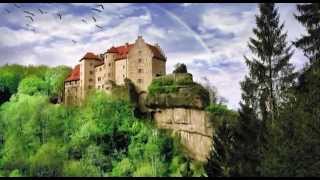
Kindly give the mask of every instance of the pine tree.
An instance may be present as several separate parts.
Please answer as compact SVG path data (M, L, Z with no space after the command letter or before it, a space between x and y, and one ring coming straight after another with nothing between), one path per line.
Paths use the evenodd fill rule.
M272 125L274 120L278 118L280 105L287 101L286 92L292 86L295 75L293 72L294 67L289 62L290 59L293 53L290 46L288 46L286 41L287 33L283 33L284 23L280 24L278 9L276 9L274 3L264 3L259 5L260 14L256 16L256 21L257 27L252 30L256 38L250 38L250 41L248 45L251 51L255 55L250 59L245 56L246 64L248 65L250 77L253 83L257 86L258 106L255 110L261 119L267 123Z
M309 59L311 64L316 63L320 64L319 63L320 59L320 35L319 37L320 31L320 3L314 3L310 4L305 4L297 5L297 10L298 10L300 14L299 15L295 14L296 19L304 26L305 26L307 33L307 35L303 35L300 39L295 42L295 45L303 50L305 54Z
M259 5L260 14L256 16L256 23L257 27L253 29L254 38L250 38L248 46L254 56L250 59L245 56L244 58L249 69L249 73L241 84L242 94L242 102L240 103L239 118L238 124L235 131L235 146L237 150L234 155L236 169L239 176L255 176L262 175L263 169L262 164L266 154L273 151L272 147L274 142L273 132L274 124L279 119L280 113L289 99L288 92L293 85L294 79L296 75L293 71L294 67L289 62L293 53L290 46L286 43L287 34L283 33L284 23L280 24L278 11L273 3L264 3Z
M234 142L235 150L233 153L233 157L234 161L233 165L235 170L235 175L244 176L255 176L259 175L258 170L261 159L261 145L263 140L260 133L261 129L262 121L259 121L255 112L257 105L257 97L255 93L257 92L257 86L250 78L246 76L244 81L241 82L242 96L242 102L240 102L239 119L234 131Z
M206 174L207 172L208 177L228 177L233 175L232 162L233 144L233 129L230 123L229 123L225 120L223 120L223 121L217 130L213 137L213 139L214 147L209 156L208 161L205 166Z

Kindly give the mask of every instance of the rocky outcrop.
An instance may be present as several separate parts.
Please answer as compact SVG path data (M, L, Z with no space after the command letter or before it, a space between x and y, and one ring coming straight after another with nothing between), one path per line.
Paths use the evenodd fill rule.
M201 161L205 161L209 154L210 149L212 144L212 133L213 129L211 125L208 120L208 116L207 112L198 109L184 108L166 108L164 109L159 109L154 112L154 119L157 127L164 129L171 129L176 134L180 137L182 145L184 145L187 151L189 156L194 159Z
M206 161L211 149L212 142L213 128L209 121L209 117L207 113L204 109L209 103L209 93L200 85L194 82L191 74L179 71L175 73L155 78L149 87L149 91L147 95L145 104L152 112L155 123L158 128L169 129L179 136L182 144L190 157L199 161Z

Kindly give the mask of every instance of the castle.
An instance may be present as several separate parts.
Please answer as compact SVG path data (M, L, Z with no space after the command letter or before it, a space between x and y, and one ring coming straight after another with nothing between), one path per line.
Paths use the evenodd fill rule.
M127 78L131 80L135 86L138 93L146 93L148 87L151 83L154 77L164 75L166 74L166 57L158 44L150 45L143 40L142 36L138 36L137 40L132 44L127 43L124 45L110 48L104 53L99 55L89 52L84 55L84 57L79 60L80 63L75 67L65 81L65 89L64 100L66 104L79 104L84 100L91 89L95 89L102 90L106 92L110 92L114 85L124 85L124 80Z

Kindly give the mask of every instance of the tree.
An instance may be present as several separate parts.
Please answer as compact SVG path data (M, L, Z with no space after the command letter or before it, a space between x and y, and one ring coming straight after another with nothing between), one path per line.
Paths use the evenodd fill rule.
M274 7L274 3L264 3L259 5L260 14L256 16L256 21L257 27L252 30L255 35L255 38L250 38L250 41L248 45L251 51L255 56L250 59L244 57L249 69L251 81L257 85L258 107L256 110L262 118L263 121L270 121L271 125L276 118L278 117L281 104L287 101L286 93L289 88L293 85L293 81L295 77L295 73L293 73L293 67L289 62L292 55L291 46L288 47L286 42L287 34L283 32L284 24L279 24L279 15L278 10Z
M175 66L175 71L174 69L173 73L187 73L187 68L185 64L181 63L177 63Z
M213 144L211 153L205 166L206 173L210 177L233 176L235 175L234 163L235 144L234 140L236 139L234 134L235 130L235 126L237 123L238 115L235 111L228 110L226 106L221 104L212 104L205 109L209 112L209 117L211 122L216 128L213 135L213 139L212 144Z
M259 175L258 168L260 167L260 163L262 159L261 155L262 151L262 145L266 142L263 138L264 132L262 126L264 125L262 121L259 120L255 111L258 105L256 94L257 88L257 84L253 83L250 78L246 76L244 81L241 83L242 95L241 93L242 101L241 103L240 101L239 117L234 129L234 146L237 148L233 154L234 163L235 175L246 176L255 176Z
M295 14L295 18L304 26L305 26L307 33L308 34L304 35L294 43L295 45L303 50L305 54L309 59L311 64L316 63L319 65L320 57L320 35L319 37L320 31L320 4L318 3L310 3L308 4L301 4L297 5L297 9L299 12L299 14Z
M48 95L48 85L47 87L45 81L40 78L36 76L30 76L28 77L27 77L20 82L18 89L18 93L31 95L40 94Z

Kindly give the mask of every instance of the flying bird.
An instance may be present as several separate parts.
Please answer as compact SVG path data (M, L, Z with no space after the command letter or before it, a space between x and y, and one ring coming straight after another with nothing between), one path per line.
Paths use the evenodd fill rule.
M87 24L87 21L84 19L81 20L81 21Z
M93 10L99 12L103 12L101 10L94 8L90 8Z
M9 14L10 13L12 12L7 9L4 10Z
M36 16L34 14L28 11L24 11L24 13L31 14L29 15Z
M104 9L104 6L101 4L99 5L96 6L98 7L102 7L100 8Z
M16 3L14 3L14 6L18 8L21 8L21 6L20 6Z
M61 21L62 18L62 15L59 13L57 15Z
M101 26L97 25L95 26L101 29L103 29Z
M72 41L75 45L77 42L78 41L72 40Z
M92 18L94 21L95 23L96 21L96 19L93 15Z
M38 10L41 14L45 14L48 13L38 8Z
M34 19L31 17L33 16L24 16L27 18L31 18L30 19L33 23Z

